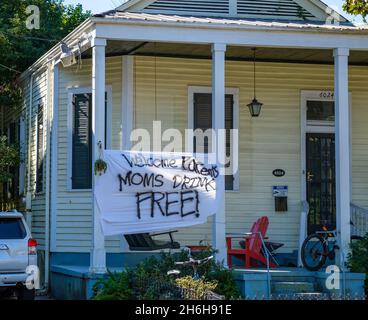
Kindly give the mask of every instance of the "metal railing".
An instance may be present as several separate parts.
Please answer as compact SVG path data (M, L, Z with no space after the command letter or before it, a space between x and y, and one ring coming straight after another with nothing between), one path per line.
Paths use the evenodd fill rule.
M357 236L364 237L368 232L368 210L357 205L353 203L351 203L351 235L353 236Z
M23 207L22 202L20 198L16 198L14 199L0 200L0 211L9 211L15 209L19 211L22 211Z
M266 263L267 269L267 292L268 296L267 299L270 300L271 298L271 286L270 267L270 253L267 247L266 246L264 239L261 232L258 232L259 235L262 242L262 245L266 260L267 264Z
M253 235L258 234L261 240L263 252L266 259L267 280L267 295L266 299L269 300L271 299L271 285L270 264L270 255L275 262L278 266L278 264L275 258L270 252L267 247L265 243L264 238L261 232L246 232L244 233L235 234L233 233L227 235L230 236L234 238L242 238Z

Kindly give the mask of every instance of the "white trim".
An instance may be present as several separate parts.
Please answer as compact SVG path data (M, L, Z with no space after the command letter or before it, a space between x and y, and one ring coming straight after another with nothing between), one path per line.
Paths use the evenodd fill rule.
M35 151L36 159L34 169L34 194L37 195L43 195L45 191L45 172L46 162L45 160L43 165L42 172L42 190L38 192L37 189L38 177L37 172L38 156L43 157L44 161L45 159L45 149L46 151L45 140L46 135L45 131L47 130L46 125L45 126L46 120L47 112L45 112L47 107L47 101L45 101L44 102L45 96L43 96L38 99L37 104L37 108L35 118L36 122L35 127ZM38 138L39 126L39 108L42 104L43 124L42 138L43 142L43 148L40 155L38 153L38 144L39 136ZM46 92L46 96L48 95L48 92ZM46 99L47 100L47 96Z
M51 69L52 65L49 62L47 69L47 74L46 87L47 87L45 113L44 111L46 127L45 128L46 133L45 134L45 153L44 162L46 166L44 174L45 174L45 183L44 187L45 197L45 246L45 288L48 288L50 275L49 272L49 263L50 255L49 257L50 247L50 210L51 206L50 201L51 168L51 124L50 122L51 118L52 100L50 89L51 91L51 84L54 80L51 80Z
M103 150L105 147L105 121L106 117L105 106L106 100L105 96L106 88L106 52L105 48L106 44L106 39L93 39L92 50L92 140L91 144L92 148L92 164L99 158L100 152L98 144L100 143ZM92 165L90 174L92 175L92 246L90 256L90 264L89 271L94 274L96 273L103 274L107 272L106 267L106 256L105 239L100 221L101 215L94 192L96 184L98 181L99 177L94 174L94 169Z
M58 184L58 179L56 178L58 175L58 110L59 86L59 64L55 64L53 71L53 85L52 118L52 133L51 150L52 148L51 157L51 203L50 226L50 251L57 251L56 243L57 223L57 206Z
M229 10L228 12L229 16L236 16L237 14L237 0L229 0L228 5L228 10Z
M78 94L92 94L92 87L71 87L67 89L68 95L68 102L67 125L67 192L84 192L93 190L91 189L72 189L72 144L73 128L72 124L73 118L73 110L72 105L73 99L73 95ZM107 84L105 88L107 95L107 113L106 115L107 119L106 123L107 127L106 130L107 134L106 141L106 149L109 149L111 146L112 124L112 86Z
M294 29L289 26L282 27L270 26L241 25L236 23L232 24L177 22L149 21L144 20L140 21L132 19L110 19L94 17L91 19L96 23L95 36L105 38L110 40L140 41L182 43L201 44L224 43L228 45L249 46L279 47L288 48L333 49L344 43L346 47L357 50L368 50L368 37L359 30L354 29L343 32L331 29L302 28Z
M188 122L187 126L189 130L193 130L194 120L194 116L193 118L194 110L194 93L212 93L212 88L208 86L188 86ZM225 88L225 94L229 94L233 96L233 103L234 101L233 110L233 126L235 130L239 130L239 88L227 87L229 88ZM233 190L226 190L226 192L238 192L240 188L240 182L239 167L237 171L234 175ZM191 138L187 133L186 138L187 142L186 147L186 152L193 152L193 147ZM233 147L232 154L236 154L239 155L239 143L235 143L231 146Z
M351 143L350 138L351 134L350 119L349 93L348 89L349 83L349 67L348 63L349 57L349 49L345 47L343 48L339 47L334 50L334 84L336 100L335 108L336 110L336 141L335 145L336 149L336 224L338 244L340 248L340 253L337 257L338 264L345 269L345 262L350 251L350 237L351 227L350 222L351 188Z
M308 125L306 117L306 105L307 101L335 101L334 94L334 90L302 90L301 93L300 108L301 112L300 116L301 120L301 142L300 146L301 150L301 201L307 201L306 178L306 133L335 133L335 122L330 122L326 121L314 122L310 121ZM351 111L352 105L352 96L349 92L349 107ZM350 127L350 140L351 138L351 125Z

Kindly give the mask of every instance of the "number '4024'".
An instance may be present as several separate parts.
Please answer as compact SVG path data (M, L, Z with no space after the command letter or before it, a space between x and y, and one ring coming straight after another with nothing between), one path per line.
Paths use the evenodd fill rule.
M320 98L334 98L334 93L332 92L321 92L320 94Z

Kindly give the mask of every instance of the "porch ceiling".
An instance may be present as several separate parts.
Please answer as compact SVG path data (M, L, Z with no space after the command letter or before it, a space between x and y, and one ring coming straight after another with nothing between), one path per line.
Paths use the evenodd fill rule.
M117 56L129 54L131 55L146 56L175 57L182 58L211 59L211 49L210 45L192 45L177 43L161 43L143 42L121 41L108 41L106 52L106 56ZM257 61L306 63L329 64L334 64L332 50L303 49L281 48L257 47ZM252 47L228 46L226 53L226 60L234 60L247 61L253 59L253 54ZM349 63L353 65L368 65L368 52L360 51L350 51ZM91 57L91 50L87 50L82 56L86 58Z

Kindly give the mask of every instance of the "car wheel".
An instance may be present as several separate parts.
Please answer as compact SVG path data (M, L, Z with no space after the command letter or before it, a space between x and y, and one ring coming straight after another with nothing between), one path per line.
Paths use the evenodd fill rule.
M2 291L0 291L0 300L3 299L7 299L13 296L14 294L14 290L13 290L9 288L7 289L6 289Z
M35 298L35 289L31 289L31 290L28 289L24 286L22 286L18 288L17 292L16 296L17 295L18 300L34 300Z

